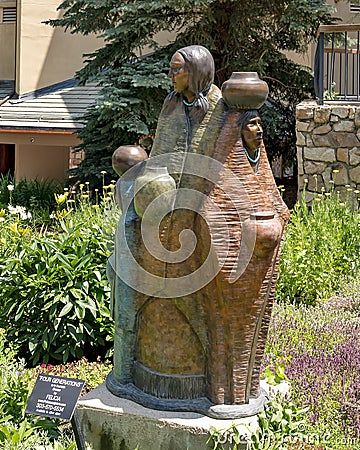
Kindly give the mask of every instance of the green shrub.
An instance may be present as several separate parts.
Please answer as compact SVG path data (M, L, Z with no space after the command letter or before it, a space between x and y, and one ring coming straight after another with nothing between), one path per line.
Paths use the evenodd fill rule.
M251 450L283 450L292 448L295 443L298 450L305 435L306 413L306 409L299 409L293 402L281 396L269 400L264 409L258 413L258 425L255 431L244 428L244 424L239 426L234 423L228 428L222 429L211 428L209 433L210 435L207 442L213 445L212 450L236 450L241 448L245 448Z
M60 183L54 180L48 179L40 179L28 180L24 178L16 182L13 194L13 204L22 206L34 212L41 210L44 210L50 213L55 208L56 204L54 196L54 193L59 194L62 190Z
M24 416L24 411L28 398L28 383L30 379L29 375L25 370L23 361L18 362L16 358L17 352L17 347L12 343L6 342L4 330L0 329L0 423L10 419L15 422L18 422L22 420Z
M107 341L111 339L113 328L109 312L109 289L106 277L106 262L111 250L114 231L117 221L117 213L111 202L109 207L102 206L96 209L84 204L82 212L59 221L59 232L22 233L19 226L13 227L8 238L8 244L0 260L0 326L7 330L7 338L19 346L21 355L25 356L33 365L39 362L63 361L80 358L84 354L92 358L100 354L104 355L109 346ZM0 224L8 232L9 224L5 221Z
M23 179L16 181L14 177L9 174L0 176L0 208L6 208L10 205L15 206L20 206L31 212L33 221L35 221L40 225L44 222L48 222L52 211L56 208L56 203L54 194L59 194L62 188L59 182L49 179L37 179L31 180Z
M4 208L5 207L10 203L11 203L12 193L13 191L11 190L15 183L14 177L9 173L5 173L7 174L0 174L0 208ZM10 189L8 187L9 185Z
M304 434L306 427L306 416L305 418L306 409L300 409L292 402L283 398L271 400L265 407L265 409L258 414L259 426L255 432L251 437L251 450L278 450L294 448L299 448L304 439Z
M343 202L339 194L333 190L328 193L317 194L310 209L306 206L305 201L296 204L291 215L291 221L287 229L281 260L276 295L277 300L314 305L320 300L328 297L338 291L344 279L358 276L360 268L360 260L358 256L360 252L360 215L357 208L357 198L358 191L353 191L348 187L348 196Z
M0 425L0 448L3 450L28 450L32 449L41 450L76 450L77 446L72 437L69 429L65 430L59 429L55 438L48 434L48 430L41 425L40 422L35 422L24 420L19 425L10 422L6 422ZM91 448L88 444L85 448L90 450Z

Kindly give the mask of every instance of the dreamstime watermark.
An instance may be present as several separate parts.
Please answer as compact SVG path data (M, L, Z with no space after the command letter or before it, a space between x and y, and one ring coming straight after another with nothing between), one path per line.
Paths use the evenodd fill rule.
M214 440L219 445L227 445L242 444L246 449L259 448L262 446L265 448L270 448L269 446L277 444L277 448L287 448L288 445L291 448L298 448L295 446L305 445L318 446L335 445L339 448L354 448L358 441L359 437L347 436L341 436L333 435L330 431L320 432L310 432L306 430L305 424L300 424L297 428L291 432L282 434L269 431L264 431L255 436L250 431L241 433L234 430L234 427L227 429L218 431Z
M233 283L238 280L248 265L252 255L256 239L255 227L249 227L250 232L246 239L234 243L239 229L238 224L250 219L250 214L254 211L248 190L237 175L218 161L206 156L189 153L171 153L149 158L145 164L144 171L146 175L147 167L166 168L168 173L173 174L178 181L178 187L155 196L146 207L141 223L141 243L134 224L136 220L133 212L135 195L141 196L144 185L136 186L135 168L130 169L123 175L118 183L124 207L123 213L116 232L115 271L118 277L133 289L146 295L167 298L182 297L196 292L213 280L226 264L229 282ZM140 251L152 256L147 260L166 265L183 263L194 254L197 243L196 235L191 227L180 231L178 237L181 247L175 251L170 251L165 245L169 243L165 239L175 239L168 230L162 228L163 218L181 217L187 210L194 212L203 218L212 237L206 258L192 272L182 276L173 277L156 275L152 271L151 263L143 266L134 255ZM227 204L226 211L213 196L204 195L205 186L210 186L212 190L219 189L221 196ZM234 246L237 253L234 258ZM128 218L133 216L133 222Z

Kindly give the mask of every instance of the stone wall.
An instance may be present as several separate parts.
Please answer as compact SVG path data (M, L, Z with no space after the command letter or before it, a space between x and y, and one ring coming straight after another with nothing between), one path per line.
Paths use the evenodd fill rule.
M350 189L360 191L360 105L342 104L331 104L319 105L314 101L307 101L298 105L296 111L297 150L298 166L298 192L301 193L305 183L306 193L306 201L311 201L314 196L314 192L329 191L333 188L344 198L348 195Z
M74 152L73 148L70 148L69 165L69 169L72 169L78 167L85 157L85 153L84 151L80 151Z

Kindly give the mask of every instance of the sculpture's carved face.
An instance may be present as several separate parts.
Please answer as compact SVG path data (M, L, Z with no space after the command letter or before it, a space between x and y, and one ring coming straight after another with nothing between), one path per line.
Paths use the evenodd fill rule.
M182 93L190 100L195 97L195 94L189 90L189 73L185 66L185 61L183 57L179 52L175 52L171 59L170 64L170 69L168 75L172 80L174 91L178 93Z
M263 129L261 124L261 120L258 116L244 123L242 131L242 136L246 147L250 150L255 150L262 144L263 138Z

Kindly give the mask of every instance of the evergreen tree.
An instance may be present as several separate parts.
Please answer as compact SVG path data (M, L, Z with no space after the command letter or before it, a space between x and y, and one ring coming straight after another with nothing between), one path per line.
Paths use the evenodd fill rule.
M315 39L319 24L333 23L333 8L322 0L218 0L66 0L58 7L64 11L62 19L49 21L54 26L62 26L74 33L101 33L106 45L86 57L86 65L76 74L82 82L92 79L98 80L103 86L103 97L97 106L86 117L87 124L80 134L87 157L73 175L93 183L103 169L111 172L111 154L118 145L138 142L139 136L153 133L163 100L171 85L167 78L168 62L175 50L185 45L198 44L206 46L213 54L216 65L216 84L220 86L234 71L255 71L269 83L271 106L261 108L266 133L265 140L270 157L280 153L290 158L295 154L294 123L294 108L297 103L312 94L312 75L309 69L298 65L288 59L282 52L288 50L304 52ZM175 33L174 41L161 49L157 43L158 34L161 30ZM144 47L152 52L149 57L138 58Z

